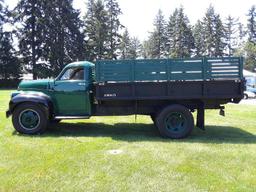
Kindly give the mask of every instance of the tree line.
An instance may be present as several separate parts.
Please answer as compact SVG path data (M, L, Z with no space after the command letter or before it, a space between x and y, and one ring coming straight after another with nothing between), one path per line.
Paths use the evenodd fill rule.
M19 0L15 8L11 10L4 6L4 1L0 0L0 79L14 79L19 78L22 73L33 73L33 79L56 76L67 63L79 60L85 60L92 61L104 59L174 58L200 57L205 56L215 57L232 56L245 56L246 60L245 67L250 70L256 69L256 9L253 5L249 10L247 16L248 20L245 26L239 22L239 19L229 16L223 20L215 10L211 4L206 11L204 17L199 20L193 25L190 22L188 17L185 13L183 7L177 8L171 13L168 19L165 18L161 10L159 10L153 22L154 29L148 34L148 38L142 42L137 38L130 35L129 30L120 22L121 10L117 0L87 0L87 10L85 16L82 18L79 10L74 9L72 0ZM6 30L5 24L12 26L12 30Z

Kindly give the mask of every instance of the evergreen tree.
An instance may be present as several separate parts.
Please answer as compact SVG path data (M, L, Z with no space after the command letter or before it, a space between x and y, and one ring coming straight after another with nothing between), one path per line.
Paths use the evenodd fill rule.
M50 1L46 1L43 8L46 17L44 19L45 30L44 31L44 59L50 63L50 69L54 71L54 75L58 74L62 69L64 65L72 61L81 60L85 59L84 39L84 35L81 31L83 24L79 17L80 12L72 7L73 0L54 0Z
M200 57L204 55L205 51L205 38L204 34L205 36L203 25L201 21L199 20L198 20L193 29L193 34L195 45L195 50L194 52L195 56Z
M216 57L220 56L224 56L224 51L226 44L224 41L225 41L225 34L224 27L221 20L219 15L216 15L215 18L214 22L215 26L214 35L214 56Z
M254 43L255 45L256 43L256 7L253 5L250 9L248 15L247 14L248 18L248 23L247 28L248 26L248 39L249 41Z
M240 22L237 22L236 37L237 38L233 41L237 43L236 44L233 55L236 56L240 57L241 56L246 57L245 52L246 41L248 40L246 36L247 35L247 31L246 27L243 26L245 25Z
M87 49L89 50L89 60L92 61L107 58L107 54L108 48L106 43L108 40L108 14L106 10L105 6L102 0L97 0L96 2L93 0L89 0L87 6L87 11L85 19L85 32Z
M123 59L136 59L140 57L141 57L142 50L142 46L138 38L134 37L131 38L127 29L125 29L124 33L123 33L120 45L120 58Z
M132 59L136 59L140 57L141 57L142 47L142 46L138 38L134 37L132 38L131 39L131 40L129 48L129 58Z
M129 49L131 42L129 33L126 27L125 30L122 36L120 46L120 58L123 59L128 59L129 57Z
M247 26L248 34L248 41L245 45L244 51L245 51L246 58L245 59L245 68L249 70L254 71L256 70L256 10L255 6L252 6L247 16L248 16L248 22Z
M163 14L161 10L159 10L154 22L154 29L149 38L151 48L148 50L152 51L149 53L150 57L155 58L161 58L165 57L166 53L166 43L167 39L166 34L166 23Z
M173 57L171 56L175 57L174 53L178 43L177 35L177 31L178 25L177 20L179 12L177 8L176 8L172 14L170 15L169 20L167 26L167 38L166 47L167 55Z
M108 17L108 20L107 24L108 28L107 37L107 44L108 48L107 57L110 59L117 59L117 49L120 44L121 39L122 35L120 33L120 29L123 27L120 22L119 17L122 13L118 3L116 0L105 0L106 5L106 9Z
M37 77L36 65L38 60L42 57L43 33L44 26L43 21L42 1L30 0L20 0L17 5L15 9L15 22L20 23L22 27L18 29L19 48L22 55L26 70L33 73L33 79L36 79Z
M14 55L16 54L14 49L12 45L12 41L11 32L2 32L1 30L0 37L0 79L6 79L4 80L11 79L18 79L20 76L21 71L20 66L20 62L18 58Z
M238 25L238 32L239 36L238 34L239 39L237 40L239 40L238 45L240 48L243 43L244 43L244 39L246 35L246 30L244 30L244 25L243 24L239 22Z
M20 63L19 59L15 56L16 52L12 45L12 34L13 33L4 31L3 26L4 24L8 22L9 11L8 11L6 7L3 6L3 0L0 0L0 79L6 79L4 80L11 79L18 79L20 76L20 71L21 73L20 67Z
M248 41L245 46L244 50L246 54L245 63L245 68L251 71L256 71L256 44L252 42Z
M142 47L141 54L144 59L148 59L152 58L153 48L153 44L152 46L153 42L152 44L152 39L148 38L150 39L146 40L142 43Z
M173 57L182 57L182 58L186 57L190 57L193 49L194 47L194 39L189 21L187 17L184 13L184 9L182 7L180 8L175 10L169 19L168 28L167 26L168 41L167 46L168 44L168 51L170 56Z
M215 13L215 12L214 8L210 5L210 7L208 8L204 18L203 19L203 26L204 30L205 44L206 50L204 54L204 55L212 57L215 56L215 57L222 56L223 56L224 53L223 53L225 46L224 38L225 36L224 32L224 28L221 20L219 15Z
M244 52L245 44L247 39L245 38L246 36L246 29L244 29L244 25L242 23L238 22L237 33L238 33L237 36L237 46L234 51L234 56L245 56L245 50Z
M211 5L207 10L207 11L204 18L203 19L204 33L206 34L203 36L207 37L205 39L206 53L203 53L208 56L213 56L214 54L214 31L215 33L214 24L215 14L214 9Z
M225 29L225 38L227 54L228 56L232 56L237 45L238 44L237 35L238 29L237 31L238 20L230 16L228 16L224 25Z

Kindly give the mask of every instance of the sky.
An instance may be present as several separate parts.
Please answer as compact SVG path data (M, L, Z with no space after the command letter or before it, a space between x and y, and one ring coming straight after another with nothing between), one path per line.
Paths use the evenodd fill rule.
M148 36L148 32L153 31L153 21L159 9L161 9L167 20L176 7L177 9L182 5L186 14L190 20L191 24L194 24L197 20L202 18L210 4L213 5L217 13L219 13L224 20L228 15L236 18L240 18L240 21L245 24L247 19L246 15L251 6L256 4L256 0L118 0L121 9L123 13L120 18L122 24L127 27L131 36L137 37L141 40L145 40ZM83 15L86 10L86 0L74 0L74 8L82 10L81 11ZM15 6L18 0L5 0L6 4L11 8Z

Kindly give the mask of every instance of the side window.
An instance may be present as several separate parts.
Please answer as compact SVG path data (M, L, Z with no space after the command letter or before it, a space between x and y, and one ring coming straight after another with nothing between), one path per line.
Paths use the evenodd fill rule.
M70 68L66 70L64 74L60 77L60 80L84 80L84 69L82 68Z

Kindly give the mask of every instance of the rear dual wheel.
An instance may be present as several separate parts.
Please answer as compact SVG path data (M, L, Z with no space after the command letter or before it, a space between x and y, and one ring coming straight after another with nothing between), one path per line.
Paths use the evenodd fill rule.
M193 130L194 124L194 120L192 114L189 109L181 105L172 105L165 108L159 113L158 114L155 119L155 125L157 126L161 136L169 138L178 139L184 138L188 136L191 132Z

